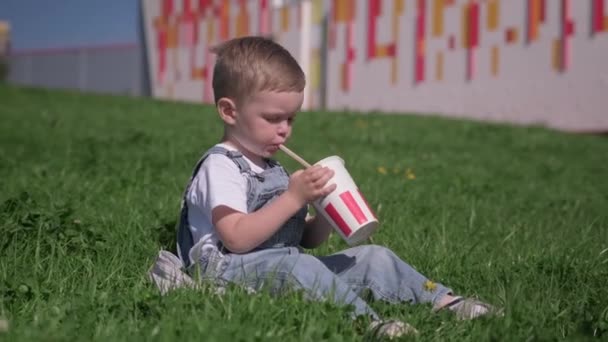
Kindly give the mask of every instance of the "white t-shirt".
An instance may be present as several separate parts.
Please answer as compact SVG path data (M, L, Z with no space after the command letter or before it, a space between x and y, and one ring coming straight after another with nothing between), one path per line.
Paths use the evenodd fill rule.
M212 210L218 206L223 205L247 214L247 175L241 172L235 162L225 155L221 154L210 154L205 160L193 180L190 188L186 195L186 203L188 207L188 219L194 245L189 254L192 260L198 260L202 254L211 249L217 249L218 235L212 223ZM264 170L244 156L253 172L260 173ZM234 147L224 144L216 144L231 151L237 151Z

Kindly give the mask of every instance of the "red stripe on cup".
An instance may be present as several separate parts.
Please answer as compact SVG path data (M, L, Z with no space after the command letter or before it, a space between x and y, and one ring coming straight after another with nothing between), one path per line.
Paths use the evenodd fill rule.
M348 209L355 218L359 224L363 223L367 220L365 215L355 200L350 191L346 191L339 195L342 200Z
M374 212L371 208L369 204L366 200L362 193L361 193L360 189L357 189L357 192L358 190L360 196L365 204L366 204L367 208L374 217L376 220L377 218L377 217Z
M325 210L330 217L335 222L346 237L350 236L352 232L348 225L340 215L333 205L330 202L325 208Z

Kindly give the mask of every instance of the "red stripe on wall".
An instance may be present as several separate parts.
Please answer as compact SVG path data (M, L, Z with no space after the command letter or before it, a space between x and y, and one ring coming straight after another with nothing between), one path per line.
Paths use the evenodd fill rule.
M469 11L469 16L470 28L469 32L470 34L469 39L470 47L478 47L479 43L479 5L477 2L473 2L470 6Z
M327 40L328 42L328 48L333 50L336 46L336 33L337 11L337 0L333 0L330 7L329 12L329 25L327 34L328 34Z
M355 200L350 191L347 191L340 194L340 197L348 209L355 218L359 224L360 224L364 223L367 219L365 215Z
M572 20L568 20L566 24L565 35L568 36L573 35L575 32L575 26L573 21Z
M183 0L182 5L182 12L183 12L185 16L188 16L191 12L192 14L192 7L191 0Z
M380 0L368 0L368 19L367 42L367 58L370 59L376 57L376 19L379 14L380 16Z
M416 27L416 34L415 49L416 53L415 62L415 79L416 83L422 82L425 77L424 71L425 65L425 53L424 49L425 39L425 27L426 7L425 0L418 0L417 4Z
M346 60L344 64L344 76L343 89L347 92L350 88L352 83L353 63L355 59L354 38L354 22L351 20L345 24L346 26L345 31L346 29L346 50L345 52L346 56Z
M573 29L574 24L570 18L570 0L562 0L561 3L562 6L561 11L561 23L562 31L561 38L562 42L561 47L561 70L565 71L569 68L571 58L570 53L571 47L570 36L573 32L574 28Z
M198 10L199 14L204 15L207 9L209 9L211 0L199 0L198 5Z
M546 19L546 0L540 0L540 9L539 20L544 23Z
M339 228L344 234L344 235L348 237L352 232L345 221L344 220L337 211L334 206L330 203L325 208L325 210L332 220L337 224Z
M604 20L604 0L594 0L592 11L593 11L593 23L592 25L593 29L593 33L598 33L603 31L604 30L603 26Z
M167 67L167 60L168 38L168 34L167 29L163 27L157 31L157 50L159 62L158 64L157 77L159 84L164 84L165 80L165 75Z
M162 6L162 10L161 15L166 18L170 16L173 12L173 8L174 8L173 4L173 0L163 0Z
M259 33L263 35L267 33L268 33L268 29L269 13L267 0L260 0L259 3L259 9L260 11L258 29Z
M391 43L387 45L387 56L391 57L395 57L396 55L396 45L395 43Z

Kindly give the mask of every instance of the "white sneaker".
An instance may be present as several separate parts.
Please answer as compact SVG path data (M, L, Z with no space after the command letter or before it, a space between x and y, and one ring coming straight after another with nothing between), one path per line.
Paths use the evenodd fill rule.
M447 309L455 313L457 318L463 320L468 320L487 315L494 315L501 316L503 315L503 311L496 308L491 305L474 298L464 298L459 296L443 307L433 310L438 311L443 309Z
M170 290L182 287L195 287L195 284L191 277L183 271L183 265L180 259L173 254L165 250L161 250L155 262L148 272L149 279L154 283L161 293L163 295L170 291Z
M404 335L415 335L419 332L412 326L404 322L396 320L378 320L372 322L369 327L369 329L372 333L374 337L386 338L391 339L403 336Z

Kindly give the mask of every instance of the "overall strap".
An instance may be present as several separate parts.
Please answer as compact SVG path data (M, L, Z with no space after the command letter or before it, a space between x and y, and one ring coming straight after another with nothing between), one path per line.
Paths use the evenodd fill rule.
M184 192L182 196L180 215L177 225L177 252L179 257L182 261L186 268L190 266L189 253L190 250L194 245L193 237L189 228L188 219L188 213L186 199L191 186L194 179L198 173L203 163L210 154L221 154L225 155L233 161L238 167L241 173L248 173L252 170L249 165L240 152L236 151L231 151L223 147L218 146L214 146L207 151L200 159L195 166Z
M182 197L184 201L188 192L190 188L191 184L201 167L203 163L209 155L214 154L221 154L225 155L230 159L238 166L241 173L245 173L250 171L251 169L249 165L240 152L236 151L231 151L223 147L219 146L213 146L202 156L195 166L187 186Z

